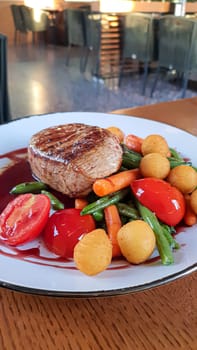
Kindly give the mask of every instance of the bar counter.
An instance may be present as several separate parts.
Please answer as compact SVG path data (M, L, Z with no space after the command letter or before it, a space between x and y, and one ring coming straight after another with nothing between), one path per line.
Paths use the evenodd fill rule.
M197 295L196 291L197 283L197 271L167 284L144 291L120 296L86 299L59 298L25 294L1 288L0 293L0 350L24 350L28 349L49 350L130 350L181 350L195 350L197 346L197 335L196 331L197 321ZM165 122L185 130L197 136L197 96L196 98L181 100L136 108L125 109L112 112L116 114L125 114Z

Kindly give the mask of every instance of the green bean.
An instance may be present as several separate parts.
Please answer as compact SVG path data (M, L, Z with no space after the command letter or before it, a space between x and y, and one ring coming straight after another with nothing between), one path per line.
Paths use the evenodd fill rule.
M129 156L125 154L123 154L122 157L122 166L128 169L132 169L137 168L139 167L140 161L138 160L133 159Z
M140 153L130 150L124 145L123 148L122 165L122 166L127 168L130 169L139 167L140 162L142 157Z
M47 185L45 183L36 181L34 182L27 182L21 183L12 188L10 192L12 194L17 194L34 193L40 193L42 189L43 190L47 189Z
M179 153L173 148L170 148L171 156L172 157L178 160L183 160L183 159Z
M168 159L170 163L170 168L172 169L178 166L182 165L186 165L190 166L193 164L189 161L186 161L182 159L177 159L172 157L168 157Z
M172 231L170 226L169 228L169 226L162 223L159 224L162 226L163 232L169 243L171 247L171 248L175 249L179 249L180 247L179 243L176 241L172 235Z
M64 209L64 204L56 197L51 193L45 190L42 190L41 193L44 194L50 199L52 207L55 210L59 210Z
M93 213L92 214L92 215L95 220L95 221L99 222L103 220L104 216L103 211L102 210L98 210Z
M173 264L174 260L171 248L168 241L163 232L163 229L154 213L144 206L137 201L136 201L138 209L144 221L148 223L152 229L155 235L156 239L156 244L163 264L166 265Z
M129 222L129 221L133 221L133 219L131 219L123 215L120 215L120 217L122 225L123 225Z
M139 215L137 210L134 208L133 208L127 204L123 203L117 203L116 205L120 214L120 215L125 216L128 218L135 219L139 219Z
M125 189L113 193L113 194L106 196L100 198L94 202L89 204L81 211L81 215L92 214L109 206L110 205L115 204L121 200L129 193L129 189Z

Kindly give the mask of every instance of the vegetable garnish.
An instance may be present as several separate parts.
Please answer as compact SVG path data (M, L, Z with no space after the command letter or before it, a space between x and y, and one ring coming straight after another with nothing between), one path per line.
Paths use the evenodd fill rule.
M120 217L119 212L116 206L115 205L111 205L107 207L104 210L105 219L107 232L110 240L111 240L112 244L112 257L116 257L121 255L121 253L117 238L118 231L119 231L122 226L122 223Z
M78 241L82 236L96 228L94 220L91 215L87 215L83 216L80 215L80 209L72 208L60 210L51 215L45 227L44 232L43 238L46 245L48 249L57 255L67 258L73 258L73 251L75 246Z
M136 180L140 176L140 172L139 169L132 169L134 170L129 170L120 172L116 174L110 176L106 178L96 180L93 185L93 190L97 196L102 197L112 193L120 190L130 185L132 181Z
M182 193L176 188L172 186L168 183L166 181L154 178L144 178L134 181L131 185L132 191L141 204L145 206L155 213L158 218L165 223L171 226L175 226L183 219L185 211L185 201Z
M190 160L185 160L175 149L171 148L161 135L149 135L143 139L132 134L125 136L119 128L111 127L108 129L118 137L123 151L122 162L118 171L107 177L96 179L92 186L92 191L85 197L76 196L73 208L64 209L64 205L58 198L53 195L53 189L41 182L27 182L15 186L10 193L15 195L19 194L4 210L0 216L0 240L11 245L19 245L35 238L43 231L43 241L49 250L62 258L74 260L78 269L88 275L95 275L105 270L113 258L121 256L133 264L140 264L150 258L156 246L162 264L169 265L174 262L174 250L181 248L173 235L177 233L177 225L182 224L189 226L195 225L197 221L197 170ZM54 210L50 217L50 208Z
M20 195L8 204L0 216L0 239L6 243L13 246L21 244L34 239L41 233L48 219L50 210L50 201L48 197L42 194L33 195L29 193L27 194Z
M11 189L10 193L13 194L17 194L34 193L40 193L42 189L43 190L46 190L48 187L45 183L36 181L31 181L33 182L25 182L17 185Z

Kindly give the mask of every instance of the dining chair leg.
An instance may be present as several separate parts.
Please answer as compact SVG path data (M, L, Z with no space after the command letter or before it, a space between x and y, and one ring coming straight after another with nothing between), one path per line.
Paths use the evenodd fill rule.
M86 70L88 61L90 53L90 49L89 48L85 48L85 52L84 56L81 57L80 68L80 70L83 74Z
M100 63L99 54L96 59L95 67L95 71L93 67L93 75L94 75L99 78L100 74L99 70L100 72Z
M160 67L158 66L156 70L155 77L152 87L150 95L150 97L152 97L156 87L158 80L160 72Z
M182 82L183 80L182 87L182 96L180 97L184 98L185 96L188 83L189 74L187 73L183 74Z
M123 73L123 69L125 64L125 59L123 59L120 65L119 75L118 84L119 88L121 85Z

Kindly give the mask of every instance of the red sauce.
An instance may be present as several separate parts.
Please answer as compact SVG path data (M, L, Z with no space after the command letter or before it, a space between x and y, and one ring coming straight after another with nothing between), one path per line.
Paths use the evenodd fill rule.
M27 148L22 148L24 149L19 149L0 156L0 159L8 158L10 162L3 170L3 171L0 175L0 213L5 207L9 201L13 199L13 195L9 194L11 189L18 184L23 182L34 181L29 164L27 158ZM74 263L65 259L51 255L49 258L49 254L43 253L44 248L44 244L41 237L40 240L35 242L35 246L31 247L23 245L22 247L6 247L4 243L0 243L0 254L6 256L32 263L41 265L50 266L58 268L75 269ZM117 260L108 268L113 270L122 269L132 266L128 262L122 259L118 262ZM52 190L55 196L57 196L65 205L65 207L73 207L74 202L66 196L58 192ZM150 259L145 263L147 264L154 263L160 260L160 256L155 257ZM183 228L178 231L183 233Z
M34 181L29 164L27 158L27 149L23 148L1 155L0 154L0 159L7 158L9 161L7 165L3 168L0 174L0 212L2 212L6 205L15 197L9 193L12 188L18 184L24 182ZM66 263L66 259L60 258L61 257L50 258L41 254L41 247L44 245L41 239L39 244L32 248L25 248L25 244L23 247L6 247L5 244L0 242L0 254L6 256L26 261L30 261L36 264L44 265L48 265L63 268L62 263ZM62 194L55 191L51 190L62 202L64 202L65 207L73 207L73 200ZM70 269L75 267L65 267Z

